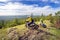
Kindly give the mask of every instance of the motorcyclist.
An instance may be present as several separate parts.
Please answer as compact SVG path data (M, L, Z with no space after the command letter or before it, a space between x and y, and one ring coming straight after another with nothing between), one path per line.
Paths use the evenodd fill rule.
M28 26L30 27L31 24L34 24L34 21L31 16L28 16L26 20Z
M40 25L44 28L46 28L46 26L43 22L43 19L40 19Z

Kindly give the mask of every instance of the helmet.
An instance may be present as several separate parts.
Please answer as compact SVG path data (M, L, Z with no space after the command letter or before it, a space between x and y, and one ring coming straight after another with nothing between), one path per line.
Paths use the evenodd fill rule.
M28 18L32 16L27 16Z

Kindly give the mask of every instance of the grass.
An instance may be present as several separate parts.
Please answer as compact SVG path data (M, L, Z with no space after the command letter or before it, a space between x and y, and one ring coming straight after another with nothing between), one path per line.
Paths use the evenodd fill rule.
M60 37L60 30L55 28L56 29L53 28L49 30L49 32L59 37Z
M0 29L0 40L3 40L1 39L5 37L7 33L6 34L6 29Z

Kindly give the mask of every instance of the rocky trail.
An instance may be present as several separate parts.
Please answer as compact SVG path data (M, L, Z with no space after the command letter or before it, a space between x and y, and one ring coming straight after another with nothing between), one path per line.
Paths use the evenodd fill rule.
M25 35L19 38L19 40L48 40L49 38L49 36L55 36L55 35L48 33L42 30L38 31L34 30L29 30Z
M24 35L18 34L20 33L15 30L18 28L11 28L8 32L8 36L7 34L8 39L6 40L59 40L60 38L56 37L57 36L50 33L45 31L44 31L40 29L36 30L27 30L27 31L22 34ZM50 39L51 38L53 39Z

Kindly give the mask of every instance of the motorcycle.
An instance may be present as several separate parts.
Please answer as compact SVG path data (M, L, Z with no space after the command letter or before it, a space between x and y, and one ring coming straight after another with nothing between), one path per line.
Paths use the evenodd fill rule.
M40 24L40 26L42 26L44 28L48 27L44 24Z
M34 29L32 30L36 29L36 30L40 27L38 25L34 23L29 25L28 27L28 23L27 21L25 26L29 29Z

